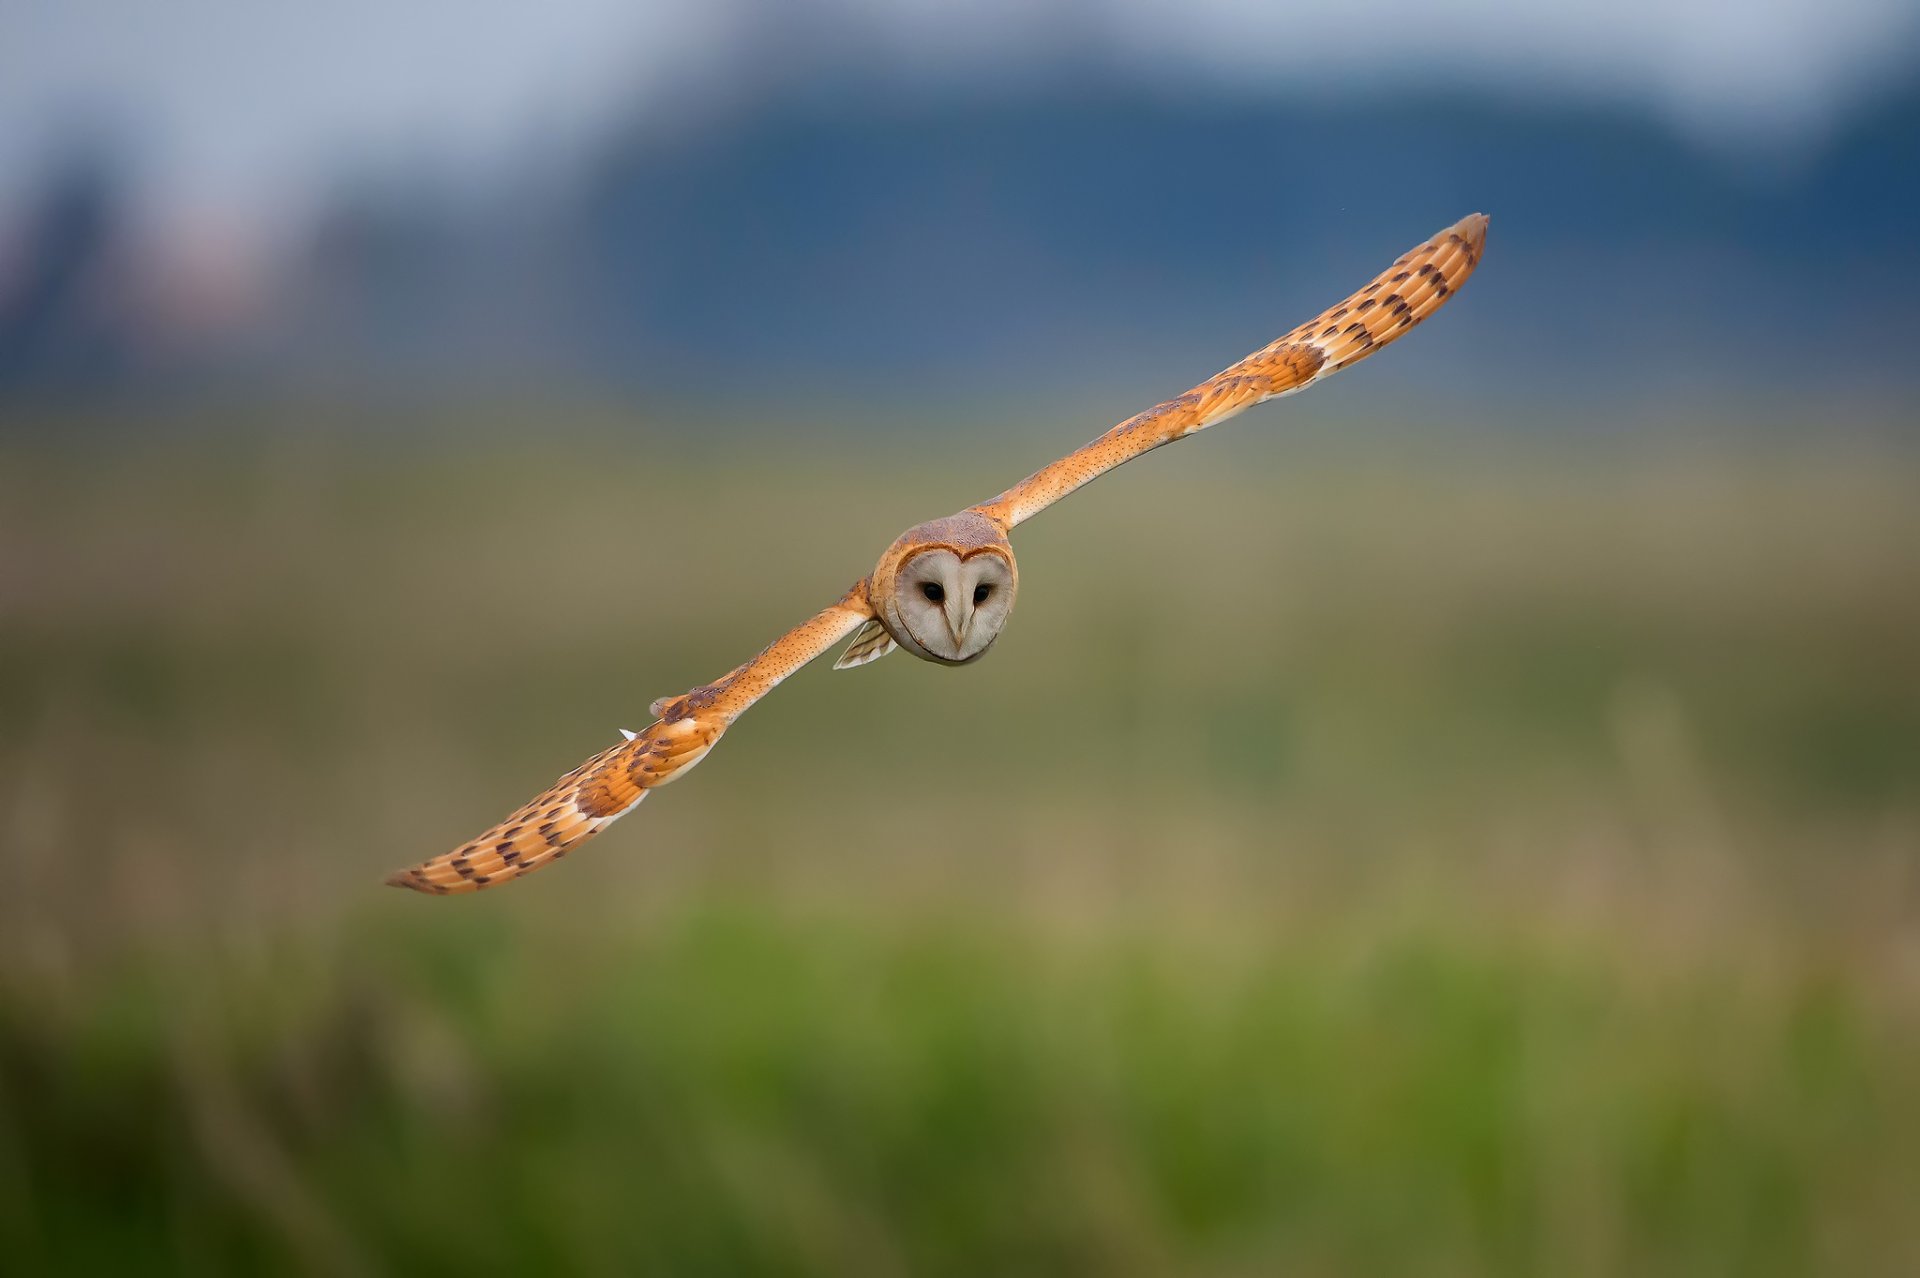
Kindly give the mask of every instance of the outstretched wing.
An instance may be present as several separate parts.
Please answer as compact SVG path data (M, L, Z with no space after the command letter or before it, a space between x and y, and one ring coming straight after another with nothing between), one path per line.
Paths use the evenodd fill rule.
M832 606L781 637L760 654L712 684L654 703L655 724L593 757L480 836L443 855L390 876L389 884L435 894L468 892L522 876L561 857L638 805L650 790L678 778L700 761L739 715L788 676L824 652L872 616L863 580Z
M1175 441L1271 398L1298 391L1389 344L1443 305L1475 269L1484 247L1488 218L1475 213L1405 254L1367 286L1334 307L1178 397L1130 418L1089 444L1046 467L974 510L1010 529L1104 473L1155 448Z

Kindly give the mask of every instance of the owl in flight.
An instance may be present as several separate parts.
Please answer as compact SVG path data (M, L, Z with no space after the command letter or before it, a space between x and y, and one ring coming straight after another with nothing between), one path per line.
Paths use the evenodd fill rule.
M443 855L392 875L389 884L435 894L468 892L520 877L563 856L637 806L651 790L679 778L706 756L735 719L787 677L851 634L852 640L833 668L846 669L877 660L899 647L924 660L954 667L974 662L992 646L1013 610L1019 575L1007 536L1013 528L1107 471L1267 400L1299 391L1386 346L1443 305L1472 274L1483 251L1488 218L1474 213L1405 254L1359 292L1178 397L1148 409L984 503L907 530L883 552L874 570L834 603L713 683L651 705L656 722L589 759L487 832Z

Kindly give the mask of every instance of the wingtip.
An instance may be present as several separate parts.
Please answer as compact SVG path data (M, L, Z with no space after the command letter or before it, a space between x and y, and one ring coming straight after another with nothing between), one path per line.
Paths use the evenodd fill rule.
M386 886L419 892L425 894L435 894L435 889L419 875L418 871L410 868L394 872L384 880Z
M1482 212L1475 212L1457 222L1447 233L1459 234L1474 247L1476 254L1484 244L1490 220L1489 216Z

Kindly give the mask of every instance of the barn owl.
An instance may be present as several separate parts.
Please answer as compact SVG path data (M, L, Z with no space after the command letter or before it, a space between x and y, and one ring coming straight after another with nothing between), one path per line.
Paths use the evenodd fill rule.
M479 837L389 879L390 884L436 894L469 892L517 878L560 858L637 806L651 791L683 776L705 757L736 719L783 680L851 634L853 639L833 668L848 669L880 659L898 647L929 662L959 667L977 661L995 644L1011 613L1020 580L1008 536L1012 529L1085 484L1129 460L1206 428L1261 402L1304 389L1388 345L1444 304L1473 272L1483 251L1488 218L1475 213L1408 252L1357 293L1174 399L1150 408L980 505L911 528L888 545L871 574L856 582L842 597L715 682L652 704L653 724L597 754Z

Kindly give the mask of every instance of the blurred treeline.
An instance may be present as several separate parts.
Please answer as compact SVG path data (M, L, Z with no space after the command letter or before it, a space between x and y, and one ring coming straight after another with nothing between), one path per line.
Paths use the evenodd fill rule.
M1429 233L1476 209L1492 213L1494 252L1455 331L1498 358L1496 378L1413 344L1375 374L1382 392L1435 411L1468 386L1477 408L1594 428L1676 401L1739 418L1779 408L1904 429L1915 393L1917 320L1894 300L1920 289L1912 229L1920 217L1920 95L1909 86L1867 99L1814 141L1742 151L1701 142L1652 112L1495 90L1213 93L1198 85L1141 88L1137 76L1067 65L1040 86L948 93L852 67L783 75L772 60L716 97L695 92L538 145L486 175L400 157L342 162L316 206L249 257L218 222L173 241L147 224L135 195L142 136L90 136L51 163L34 198L0 218L0 395L175 397L293 385L315 394L579 390L738 404L1044 392L1084 399L1089 383L1115 386L1124 401L1166 392L1158 368L1212 370L1337 297Z
M897 656L849 674L810 668L745 717L707 764L559 868L477 898L428 900L381 889L382 873L468 836L642 717L648 701L716 676L847 585L900 527L980 498L1105 424L1010 412L989 432L749 431L727 421L620 424L549 408L517 432L393 448L399 421L266 434L214 418L160 432L28 422L0 447L0 1247L10 1272L1179 1273L1908 1274L1920 1262L1920 510L1912 455L1818 435L1755 445L1733 426L1665 443L1578 451L1445 431L1315 430L1299 407L1256 414L1113 475L1021 531L1022 602L1000 646L977 667L945 671Z

